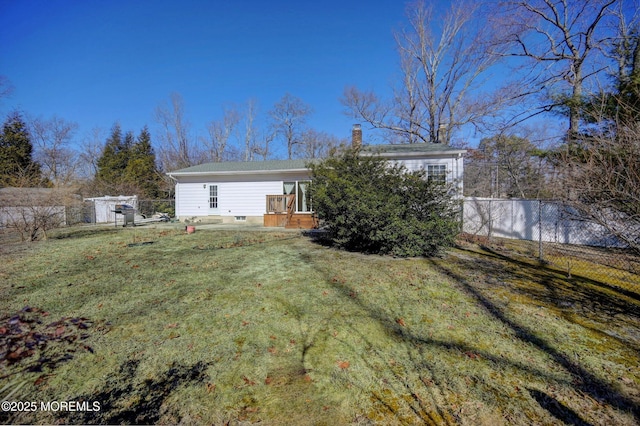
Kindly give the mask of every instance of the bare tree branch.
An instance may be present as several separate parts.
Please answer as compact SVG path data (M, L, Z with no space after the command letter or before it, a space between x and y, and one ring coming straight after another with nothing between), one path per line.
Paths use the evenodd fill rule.
M495 20L500 22L506 30L505 45L509 47L505 54L510 56L528 58L540 64L545 63L550 65L540 69L539 85L544 78L547 86L561 82L568 85L571 93L568 105L569 111L569 133L574 136L578 131L580 123L579 105L582 99L586 81L600 72L593 59L599 52L602 37L600 29L603 19L612 16L614 5L621 0L536 0L520 1L504 1L500 8L501 13L496 13Z
M162 132L159 137L160 143L159 155L161 164L163 170L170 170L179 168L188 167L195 164L197 155L189 135L189 124L185 116L183 97L178 93L172 93L170 97L170 105L164 104L159 105L155 111L155 116L156 120L161 127Z
M38 118L31 120L30 127L30 132L34 140L35 149L35 158L41 164L43 176L48 179L56 186L63 186L68 184L77 177L76 173L79 164L77 154L70 146L73 139L78 128L78 124L74 122L69 122L54 115L51 119L46 119Z
M307 118L312 112L312 108L300 99L288 93L286 93L280 101L276 103L269 113L272 122L272 126L276 134L283 138L287 146L287 150L288 158L291 159L294 153L295 146L301 142L300 136L304 130Z
M491 76L489 72L502 57L494 53L502 48L493 39L496 33L488 26L483 14L482 4L477 2L455 1L443 16L439 15L426 1L419 1L408 10L408 27L395 35L399 53L401 78L392 98L388 100L379 99L374 93L360 91L352 87L345 89L341 100L352 116L363 120L375 128L386 131L391 141L412 142L449 143L454 133L467 125L482 126L489 120L494 119L500 110L514 102L515 98L500 90L488 92L482 88Z
M223 113L222 119L211 121L208 126L208 130L209 138L204 140L204 144L208 152L209 161L218 162L223 161L228 159L228 150L230 141L232 136L236 131L241 119L241 115L235 107L225 107Z

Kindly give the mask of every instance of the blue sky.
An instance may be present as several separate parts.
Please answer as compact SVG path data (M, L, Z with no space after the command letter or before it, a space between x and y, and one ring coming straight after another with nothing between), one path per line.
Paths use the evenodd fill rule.
M371 89L384 94L397 72L397 56L392 32L403 24L405 2L398 0L341 1L231 0L188 1L148 0L93 0L75 1L53 0L0 0L0 75L6 76L16 89L10 98L0 100L0 111L4 114L15 108L34 117L50 118L54 115L79 124L76 140L80 140L96 127L108 131L117 120L125 130L137 132L145 125L155 130L154 109L162 102L168 102L171 92L181 93L194 136L205 135L206 123L221 116L223 106L231 103L242 104L252 98L258 101L259 112L264 114L287 92L300 98L315 110L309 122L314 129L347 138L354 120L344 115L339 99L346 86L353 85L365 90Z

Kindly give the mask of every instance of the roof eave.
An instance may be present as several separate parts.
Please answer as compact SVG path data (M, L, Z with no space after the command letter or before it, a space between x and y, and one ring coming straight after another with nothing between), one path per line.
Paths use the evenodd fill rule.
M376 156L386 158L406 158L417 157L422 158L426 157L451 156L455 157L464 154L467 150L448 150L446 151L417 152L403 153L382 152L378 153L374 152L363 153L363 155L372 156Z
M165 173L170 177L193 176L218 176L241 175L256 175L271 174L294 173L307 172L311 170L308 168L301 168L299 169L290 169L268 170L230 171L186 172L173 172Z

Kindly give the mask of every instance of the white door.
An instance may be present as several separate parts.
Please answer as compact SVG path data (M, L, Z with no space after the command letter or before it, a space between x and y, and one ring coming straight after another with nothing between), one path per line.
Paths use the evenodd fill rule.
M208 202L209 208L209 213L210 215L214 215L219 213L219 206L218 202L219 198L218 189L218 185L209 185L209 198Z

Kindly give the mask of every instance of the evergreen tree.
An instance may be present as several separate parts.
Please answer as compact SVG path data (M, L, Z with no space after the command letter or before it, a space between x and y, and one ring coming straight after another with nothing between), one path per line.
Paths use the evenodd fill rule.
M160 197L161 177L156 165L156 158L151 142L151 137L146 125L136 139L130 130L123 135L121 127L116 123L113 128L110 136L105 145L101 156L97 162L97 172L95 178L98 192L105 193L114 193L135 195L148 199L154 199Z
M120 125L116 123L112 129L111 135L107 140L100 157L97 162L97 167L96 180L101 183L109 186L113 185L117 185L123 182L123 177L127 164L129 156L129 151L132 135L127 134L124 139Z
M368 253L390 254L398 257L436 255L443 249L452 245L459 230L460 206L452 197L450 186L427 178L425 170L410 172L403 166L391 164L383 158L359 155L356 150L349 150L340 156L330 157L320 162L310 164L312 172L311 198L319 218L325 222L328 240L336 247Z
M2 132L0 135L0 187L11 186L37 186L46 185L49 183L42 180L40 165L33 160L33 147L30 136L26 124L19 113L12 113L7 118L2 128Z
M627 43L618 56L619 69L613 86L608 90L586 99L582 106L585 125L579 135L555 150L552 157L561 181L564 201L583 219L600 225L636 254L640 253L640 188L640 38L635 30L626 39Z
M155 153L152 147L150 134L146 126L145 126L140 133L135 143L131 146L127 164L124 173L123 178L126 183L139 188L140 195L146 198L157 198L159 194L160 175L157 169Z
M624 48L620 49L623 57L619 60L620 68L617 79L620 105L619 110L625 122L637 120L640 112L640 28L634 28L628 36L622 39L626 42Z

